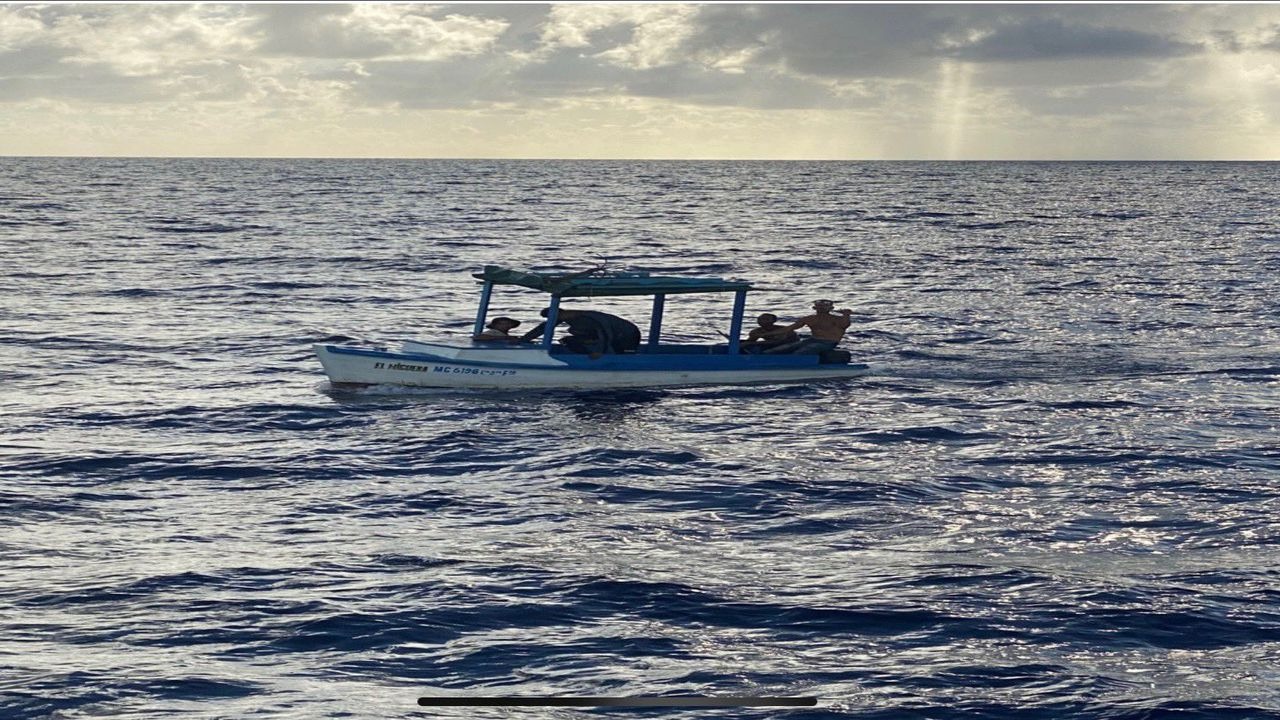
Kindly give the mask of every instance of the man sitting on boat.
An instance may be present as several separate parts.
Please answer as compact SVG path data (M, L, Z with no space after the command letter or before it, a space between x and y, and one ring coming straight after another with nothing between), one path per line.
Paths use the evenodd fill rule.
M596 311L573 310L561 308L557 314L557 324L567 324L568 336L561 339L561 345L577 353L593 355L634 352L640 344L641 336L638 326L618 316ZM546 330L545 320L519 339L523 341L531 341L542 336ZM540 314L545 318L550 310L545 308Z
M795 332L777 324L777 316L770 313L764 313L759 315L757 319L758 327L753 329L749 332L747 340L743 343L742 352L750 354L757 354L778 346L797 342L799 338Z
M789 344L779 346L766 351L769 354L819 354L836 348L850 324L851 309L842 309L833 314L834 302L826 299L820 299L813 303L814 314L802 318L784 329L792 331L808 326L811 332L811 337Z
M496 317L486 325L486 329L477 335L473 336L473 340L477 342L519 342L520 338L508 333L522 323L518 320L507 317Z

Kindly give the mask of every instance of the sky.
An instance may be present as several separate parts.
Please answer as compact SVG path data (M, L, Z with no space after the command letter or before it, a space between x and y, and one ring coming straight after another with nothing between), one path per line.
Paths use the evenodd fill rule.
M907 5L831 4L11 4L0 5L0 155L487 158L947 159L1193 159L1280 160L1280 4L911 4Z

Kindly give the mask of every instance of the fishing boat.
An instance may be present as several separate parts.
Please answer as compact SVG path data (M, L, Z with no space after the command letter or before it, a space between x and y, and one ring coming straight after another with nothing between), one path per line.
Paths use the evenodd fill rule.
M571 274L528 272L490 265L474 276L481 284L473 337L484 331L493 290L502 287L528 288L549 294L545 327L539 342L496 344L472 341L461 344L409 340L397 352L385 348L330 345L313 346L333 387L340 389L380 385L432 388L550 388L577 389L806 382L866 375L869 366L852 362L849 353L838 350L817 354L751 354L742 352L740 341L747 293L753 289L749 282L712 278L656 277L647 273L608 271L602 268ZM633 352L584 354L555 339L561 299L594 297L653 296L648 335ZM662 342L661 331L667 296L693 293L733 293L733 308L726 342L700 345Z

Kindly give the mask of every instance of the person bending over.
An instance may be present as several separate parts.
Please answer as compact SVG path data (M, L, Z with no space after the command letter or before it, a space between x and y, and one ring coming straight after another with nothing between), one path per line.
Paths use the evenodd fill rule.
M606 313L595 311L560 309L557 314L557 324L565 324L568 328L568 335L560 340L561 344L572 351L597 357L602 354L633 352L639 347L641 337L638 327L623 318ZM523 336L521 341L531 341L544 335L546 331L545 320ZM550 310L545 308L540 314L545 318Z

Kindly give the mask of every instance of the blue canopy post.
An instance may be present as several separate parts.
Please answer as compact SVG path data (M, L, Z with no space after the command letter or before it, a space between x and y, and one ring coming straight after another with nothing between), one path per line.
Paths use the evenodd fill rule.
M491 296L493 285L493 281L487 281L483 283L473 334L473 336L479 335L484 331L488 308Z
M665 303L665 294L661 293L657 293L654 297L648 340L647 344L650 348L654 349L658 348Z
M558 315L560 299L560 295L556 294L552 294L545 323L542 344L544 349L549 352L553 343Z
M743 317L745 306L746 290L739 290L735 292L735 298L728 343L728 354L733 355L737 355L740 350L740 337L743 321Z

